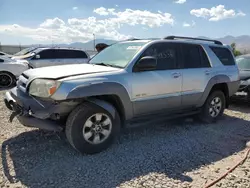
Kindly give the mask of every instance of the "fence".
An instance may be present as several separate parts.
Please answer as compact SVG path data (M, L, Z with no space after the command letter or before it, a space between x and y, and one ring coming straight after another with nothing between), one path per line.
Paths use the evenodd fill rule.
M0 51L10 54L14 54L20 51L25 48L27 48L27 46L13 45L1 45L0 43Z

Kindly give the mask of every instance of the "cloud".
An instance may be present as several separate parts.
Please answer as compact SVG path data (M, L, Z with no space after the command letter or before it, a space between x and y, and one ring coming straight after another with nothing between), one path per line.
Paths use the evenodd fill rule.
M177 0L173 2L179 4L183 4L187 1L185 0Z
M57 29L65 25L65 22L57 17L53 19L48 19L46 20L41 24L40 25L41 28L46 28Z
M78 10L78 7L73 7L72 10Z
M191 21L193 22L191 23L184 22L183 24L183 27L194 27L196 25L195 21Z
M107 9L103 7L99 7L101 8L94 9L94 11L93 12L103 16L105 16L109 15L109 13Z
M31 38L38 41L46 42L51 42L51 41L60 43L64 42L65 43L75 42L76 41L85 42L93 39L93 32L99 38L104 38L118 40L122 40L136 36L127 35L120 32L120 29L124 26L135 26L137 25L143 27L148 28L160 27L166 24L173 25L174 21L172 15L168 13L156 12L156 13L144 10L138 10L126 9L123 11L117 11L112 8L108 9L101 7L93 10L94 12L100 15L109 15L109 18L105 17L100 19L93 16L81 19L77 18L71 18L67 20L63 20L57 17L55 18L47 19L37 27L34 28L22 26L17 24L9 25L0 25L0 33L4 33L15 36L23 36Z
M118 7L120 6L116 4L115 6Z
M109 20L115 24L119 25L123 24L132 25L132 26L141 24L142 25L146 25L152 28L155 27L159 27L165 24L169 24L172 25L174 24L174 20L171 14L167 13L163 13L159 11L156 13L151 12L146 10L137 10L127 9L124 11L117 11L114 9L107 9L103 7L94 10L94 12L100 15L106 16L109 15L113 17L109 18Z
M203 8L198 9L194 9L190 11L190 14L195 16L198 17L204 18L209 20L210 21L218 21L222 20L236 17L241 16L245 16L246 14L240 11L238 12L234 11L236 10L231 9L227 10L224 5L219 5L216 7L212 7L211 9Z

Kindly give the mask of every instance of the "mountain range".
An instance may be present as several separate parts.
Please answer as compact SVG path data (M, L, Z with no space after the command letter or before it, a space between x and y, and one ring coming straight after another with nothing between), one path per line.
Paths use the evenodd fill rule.
M233 36L227 36L220 38L215 38L215 40L219 40L220 41L224 44L229 44L236 43L236 48L242 52L245 53L250 53L250 35L242 35L240 36L235 37ZM85 43L79 42L77 42L69 44L59 44L58 46L70 47L75 48L81 48L87 50L93 50L94 48L94 41L92 40ZM96 39L95 42L95 44L100 43L105 43L109 45L114 43L118 41L113 40L103 39ZM202 36L197 37L200 38L204 38L209 39L208 37Z

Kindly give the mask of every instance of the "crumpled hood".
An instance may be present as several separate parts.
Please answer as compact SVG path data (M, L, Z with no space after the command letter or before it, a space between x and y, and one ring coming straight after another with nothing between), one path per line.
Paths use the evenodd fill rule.
M29 77L29 80L32 80L36 78L44 78L59 79L68 77L72 76L88 74L95 73L108 72L121 70L118 68L108 67L99 65L87 64L75 64L71 65L53 66L47 67L32 69L30 69L22 73Z

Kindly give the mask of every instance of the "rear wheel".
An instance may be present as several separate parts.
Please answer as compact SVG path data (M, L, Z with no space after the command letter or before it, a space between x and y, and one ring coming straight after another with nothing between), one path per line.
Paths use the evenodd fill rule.
M16 80L15 78L11 73L7 72L0 72L0 87L2 88L6 88L10 87L14 85Z
M224 93L222 91L216 90L218 91L213 91L208 97L203 107L202 111L200 115L200 119L205 122L207 123L211 123L214 122L219 119L222 115L225 109L226 101Z
M67 120L66 127L66 135L68 140L73 147L80 152L84 154L92 154L100 152L106 149L114 142L115 138L119 135L120 129L120 120L118 112L115 115L114 119L111 114L107 111L100 107L93 105L90 103L85 103L72 111Z

